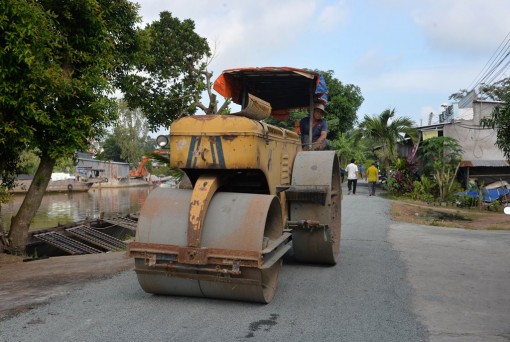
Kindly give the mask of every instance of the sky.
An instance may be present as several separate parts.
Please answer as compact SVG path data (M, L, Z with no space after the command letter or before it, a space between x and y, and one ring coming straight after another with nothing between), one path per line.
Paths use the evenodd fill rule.
M334 71L334 77L344 84L353 84L360 88L364 101L358 111L358 120L362 121L365 115L371 116L378 115L386 109L395 109L396 117L409 117L418 125L427 125L430 112L434 113L432 123L437 122L443 104L451 104L450 95L462 89L471 89L482 71L510 32L510 0L262 0L138 0L143 23L158 20L160 11L168 11L181 20L190 19L195 22L195 32L208 40L215 57L208 66L216 78L225 69L244 67L284 66ZM510 76L509 68L506 77Z

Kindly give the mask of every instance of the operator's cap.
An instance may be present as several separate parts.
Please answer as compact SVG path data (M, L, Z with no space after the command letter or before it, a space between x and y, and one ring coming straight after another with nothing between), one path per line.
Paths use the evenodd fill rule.
M320 103L315 103L314 105L314 109L320 109L323 113L324 114L326 113L324 104Z

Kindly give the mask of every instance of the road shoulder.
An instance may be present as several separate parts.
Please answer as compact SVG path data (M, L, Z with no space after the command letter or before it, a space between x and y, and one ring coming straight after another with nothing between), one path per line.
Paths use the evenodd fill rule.
M415 311L429 331L430 341L508 341L510 337L510 292L508 288L510 281L510 231L477 231L451 228L435 227L394 222L390 227L388 237L395 250L399 251L408 268L408 277L414 291L413 304Z
M0 260L0 321L19 313L29 310L39 305L48 303L52 300L65 295L84 286L89 281L110 277L120 272L133 268L133 260L127 257L125 252L106 253L83 255L55 257L27 262L14 258Z

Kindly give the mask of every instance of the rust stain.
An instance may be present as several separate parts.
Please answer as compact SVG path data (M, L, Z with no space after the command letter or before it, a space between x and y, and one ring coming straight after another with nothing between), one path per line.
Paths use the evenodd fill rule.
M222 136L223 139L227 141L232 141L238 138L240 136L236 135L226 135Z
M193 118L200 121L207 121L212 120L218 116L215 115L194 115Z

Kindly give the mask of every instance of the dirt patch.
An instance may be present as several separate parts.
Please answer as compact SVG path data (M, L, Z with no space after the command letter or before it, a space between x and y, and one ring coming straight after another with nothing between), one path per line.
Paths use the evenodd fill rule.
M391 215L393 220L398 221L425 225L449 227L479 230L510 230L510 216L506 215L502 212L492 212L485 210L444 207L429 205L425 203L417 202L409 203L411 202L392 201L391 208Z
M0 321L40 305L45 304L58 297L63 296L72 291L80 288L89 281L110 277L117 273L133 268L134 263L132 258L128 258L124 252L107 253L59 257L23 262L22 258L0 253Z

